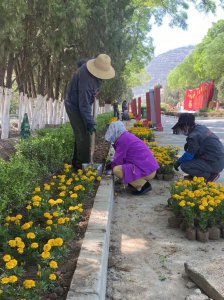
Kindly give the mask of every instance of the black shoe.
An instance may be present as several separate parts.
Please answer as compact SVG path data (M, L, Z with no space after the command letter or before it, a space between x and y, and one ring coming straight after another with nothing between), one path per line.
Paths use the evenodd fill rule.
M146 193L151 190L152 190L152 187L150 183L148 182L146 182L143 186L140 191L136 190L133 192L131 193L134 195L142 195Z
M185 175L187 176L184 176L184 180L187 180L192 181L193 180L193 176L189 175Z

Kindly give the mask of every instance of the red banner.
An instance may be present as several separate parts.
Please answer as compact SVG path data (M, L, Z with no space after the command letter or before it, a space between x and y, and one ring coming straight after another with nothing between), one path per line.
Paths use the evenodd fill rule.
M211 102L214 91L214 84L212 80L210 83L206 82L202 83L200 87L192 90L187 90L185 94L184 105L184 109L186 110L190 110L194 111L199 110L202 108L207 108L209 102L210 100Z

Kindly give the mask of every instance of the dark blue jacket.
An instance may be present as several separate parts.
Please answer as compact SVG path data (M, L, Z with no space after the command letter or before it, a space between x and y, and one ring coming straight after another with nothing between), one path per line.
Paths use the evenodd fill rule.
M187 142L186 146L186 150L194 156L194 158L202 159L210 163L215 169L220 169L221 171L224 167L224 149L223 145L217 136L206 127L206 126L196 124L192 130L189 134L186 140Z
M88 129L92 127L95 124L92 115L92 106L95 97L99 90L101 84L101 80L92 75L87 69L86 64L83 64L77 71L73 76L72 80L70 82L67 91L65 99L65 105L70 107L71 110L76 111L80 113Z

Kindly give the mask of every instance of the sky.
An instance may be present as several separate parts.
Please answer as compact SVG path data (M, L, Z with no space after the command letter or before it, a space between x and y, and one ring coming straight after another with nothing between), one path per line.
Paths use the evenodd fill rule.
M153 24L153 29L151 30L149 35L153 38L154 42L153 43L155 47L155 51L154 52L155 56L176 48L192 45L196 45L201 42L204 36L206 35L209 28L212 27L212 23L216 22L221 19L224 19L224 11L222 8L218 7L215 15L211 14L212 13L206 14L197 12L197 11L192 5L188 11L188 27L187 32L179 28L170 28L168 24L169 22L169 17L164 18L163 25L159 27Z

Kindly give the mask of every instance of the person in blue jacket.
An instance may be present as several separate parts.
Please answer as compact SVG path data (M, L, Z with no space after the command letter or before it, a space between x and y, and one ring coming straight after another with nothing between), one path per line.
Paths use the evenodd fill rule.
M105 54L99 54L95 59L91 59L86 62L82 61L78 64L78 68L69 84L65 97L65 108L71 124L75 137L74 149L72 161L72 164L75 170L82 168L82 163L90 163L90 137L93 132L96 131L95 124L92 114L92 105L94 102L95 98L99 92L102 80L107 79L112 79L115 75L115 71L111 64L111 58Z
M182 133L187 136L186 141L184 148L185 152L174 164L174 168L178 171L179 166L183 172L187 174L186 179L191 179L195 176L200 177L204 177L206 181L214 181L219 177L219 173L224 169L224 149L223 145L217 136L209 129L206 126L197 124L195 122L195 118L194 114L190 113L182 113L179 117L178 122L172 128L174 132L178 132Z

